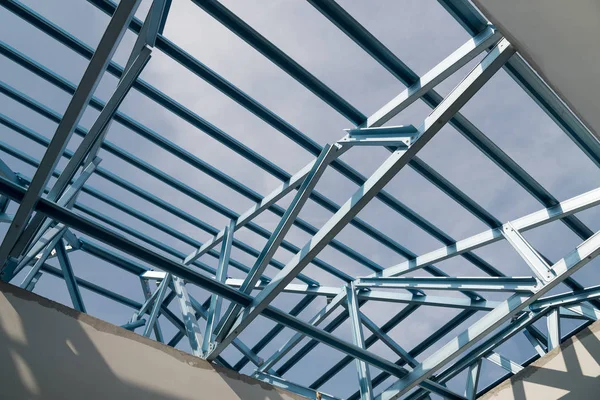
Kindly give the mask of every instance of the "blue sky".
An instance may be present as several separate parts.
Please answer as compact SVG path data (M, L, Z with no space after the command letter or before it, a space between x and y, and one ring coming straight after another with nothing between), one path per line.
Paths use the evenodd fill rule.
M337 141L352 124L190 1L174 0L163 35L321 145ZM405 88L401 83L306 2L263 0L258 7L255 2L223 1L226 6L366 115L370 115ZM501 71L460 111L560 201L600 186L599 170L505 72ZM315 157L157 49L140 77L285 171L293 174ZM469 39L462 27L434 0L382 1L376 2L340 1L341 5L420 76ZM448 125L425 148L418 156L503 222L540 209L539 203L455 130ZM264 196L280 184L279 180L133 89L119 110ZM403 169L385 190L457 240L487 229L485 225L410 168ZM106 139L240 214L254 203L114 122ZM27 24L4 8L0 8L0 39L74 83L78 83L88 61ZM97 45L109 18L87 1L76 0L44 1L32 0L22 2L92 47ZM227 218L102 150L102 166L221 230L228 222ZM375 199L358 216L417 254L438 248L443 244ZM80 251L70 254L76 274L140 301L142 296L137 278ZM62 114L70 96L0 56L1 80ZM204 243L212 236L94 175L88 184ZM390 332L403 347L410 349L457 313L451 309L422 308ZM561 223L556 222L526 233L536 248L552 260L557 260L581 241ZM286 377L307 386L343 356L321 344L287 373ZM385 268L400 262L403 258L349 225L337 238ZM475 252L507 275L522 276L532 273L507 243L501 242ZM81 195L80 201L188 254L192 248L86 195ZM50 138L56 125L0 94L0 112ZM125 323L132 311L86 291L82 292L90 314L117 324ZM317 186L318 191L341 205L358 187L330 167ZM387 149L356 148L341 158L366 176L373 172L388 156ZM341 397L351 395L358 387L353 362L321 389ZM368 274L370 270L329 247L319 257L354 277ZM35 291L70 306L70 302L63 281L44 275ZM40 160L43 149L0 125L0 139ZM369 303L360 309L380 325L401 309L398 304ZM393 119L389 124L419 124L431 109L419 101ZM522 335L502 347L502 354L521 362L534 353ZM482 274L463 259L457 258L436 265L452 276ZM310 200L299 216L319 228L332 214ZM273 322L259 317L240 338L251 345L273 326ZM342 282L311 264L303 272L324 285L340 286ZM476 59L435 89L443 95L449 92L480 58ZM136 37L128 31L113 60L124 65ZM14 170L32 177L33 168L1 152L0 157ZM235 236L259 250L266 240L243 228ZM95 95L106 100L118 81L107 73ZM294 226L285 238L300 248L311 236ZM579 215L594 232L600 228L600 219L594 208ZM265 358L293 334L287 329L259 354ZM588 286L599 283L592 265L575 275ZM276 215L266 212L255 221L271 231L278 222ZM279 295L274 304L287 310L300 299L295 295ZM482 384L489 382L503 372L486 362ZM252 266L253 258L234 247L231 257ZM306 320L324 305L323 301L315 301L300 317ZM370 350L395 361L395 355L379 343ZM98 112L89 108L80 124L89 128ZM348 322L336 330L336 335L351 341ZM285 264L292 254L280 248L275 258ZM232 348L223 355L234 364L241 354ZM145 0L136 15L143 20L150 3ZM208 293L195 287L189 290L204 301ZM175 332L167 322L160 320L168 338ZM464 381L457 379L451 387L461 390ZM216 267L216 260L206 256L201 260ZM230 268L231 277L244 277L239 271ZM79 139L74 136L68 148L75 149ZM440 346L436 346L417 358L422 359ZM289 195L280 202L283 207L292 199ZM276 270L270 266L266 272L272 276ZM505 295L489 295L492 300ZM251 374L249 365L242 371ZM180 348L189 349L183 341Z

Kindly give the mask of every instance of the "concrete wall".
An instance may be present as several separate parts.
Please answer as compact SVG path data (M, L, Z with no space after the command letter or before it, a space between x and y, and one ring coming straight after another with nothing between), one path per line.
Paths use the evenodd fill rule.
M562 344L560 348L555 349L529 366L482 397L484 399L504 400L513 399L521 400L528 399L552 400L557 399L567 400L600 399L600 320Z
M195 399L220 399L293 400L301 397L231 371L217 367L205 361L71 309L15 287L0 283L0 399L14 400L27 399L78 400L133 399L156 400Z

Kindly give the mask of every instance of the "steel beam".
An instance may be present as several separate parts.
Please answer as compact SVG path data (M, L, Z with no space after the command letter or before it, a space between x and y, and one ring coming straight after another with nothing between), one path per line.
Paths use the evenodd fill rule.
M361 313L360 315L360 319L363 325L368 329L383 343L406 362L409 366L414 368L419 362L413 357L393 339L379 328L378 326L365 315Z
M550 267L544 259L519 232L519 231L514 228L510 222L509 222L505 224L504 223L502 233L508 242L516 251L531 269L538 278L543 282L547 282L553 277L550 270Z
M534 292L539 282L533 277L429 277L386 277L384 278L359 278L356 284L357 288L409 289L432 290L462 290L515 292Z
M173 289L176 295L182 314L185 327L185 333L188 338L193 355L201 357L202 355L201 345L203 341L198 322L195 315L189 296L185 287L185 283L180 277L173 276Z
M171 279L171 275L167 275L161 282L156 292L157 294L154 298L154 302L150 316L143 332L143 336L149 337L152 330L158 318L166 293L169 288L169 284Z
M387 122L444 80L453 74L469 62L486 49L496 44L502 37L500 33L490 26L489 26L478 35L469 40L455 51L449 56L411 84L401 93L369 117L363 126L370 127L377 127L381 126ZM309 0L313 5L326 2Z
M90 162L85 165L80 175L68 186L64 192L55 202L59 205L68 208L72 208L75 201L79 193L87 181L96 170L101 161L100 157L94 157ZM40 214L39 219L37 215L31 221L32 224L36 220L39 222L37 232L31 241L28 240L31 244L27 250L30 250L43 236L52 224L52 221L44 221L44 218ZM26 235L30 228L28 227L22 235ZM21 261L22 264L27 259L27 257Z
M141 315L149 313L149 309L158 294L158 290L152 291L149 281L146 279L141 274L139 278L145 300L146 300L144 304L140 308L133 317L132 320L141 318ZM158 320L154 324L153 329L155 336L156 340L160 342L164 343L164 338L161 326ZM139 311L143 310L143 312Z
M19 261L13 275L5 277L8 281L23 268L41 251L52 241L56 241L66 235L69 229L64 229L63 225L59 224L53 228L50 228L53 221L43 221L44 218L40 215L38 220L37 215L31 220L37 220L42 222L39 231L35 236L31 242L31 246L27 250L26 254ZM76 197L83 187L86 182L96 169L101 160L100 158L96 157L86 166L80 175L68 188L62 196L58 199L57 204L71 209ZM57 235L61 237L56 240ZM25 229L24 235L28 232Z
M466 398L469 400L475 400L477 397L477 388L480 376L481 366L481 359L480 359L474 363L475 364L470 365L468 370L466 384Z
M88 103L101 79L119 43L134 15L140 2L139 0L135 0L120 3L109 23L72 98L43 158L33 178L26 195L20 205L0 247L0 266L4 265L8 257L13 257L19 254L28 243L23 244L21 248L13 249L33 212L36 204L44 190L74 130L82 116Z
M523 370L523 367L515 362L495 352L493 352L485 356L487 360L499 366L509 372L515 374Z
M546 317L548 334L548 352L556 348L560 347L561 339L561 332L559 312L557 308L551 308Z
M259 367L263 364L263 360L259 357L246 345L238 338L232 342L232 345L242 353L246 357L257 367ZM208 310L201 304L192 296L189 296L192 308L195 310L195 318L199 317L207 321L208 314ZM269 370L268 372L271 373L275 371ZM219 357L217 360L222 358Z
M353 286L345 286L347 305L351 324L353 344L365 349L365 346L358 300L357 301L356 290ZM356 359L356 367L361 395L361 400L372 400L374 396L371 384L371 378L368 365L364 361Z
M45 243L42 251L38 258L23 280L19 286L22 288L28 287L43 265L54 250L61 242L62 237L67 228L67 227L61 224L57 226L57 232L55 236L46 243Z
M214 346L214 329L218 319L221 317L221 310L222 298L216 294L212 294L211 301L207 316L204 339L202 343L202 351L203 355L208 355ZM215 279L219 282L224 282L226 281L231 249L234 233L235 222L232 220L225 229L225 235L224 240L222 243L221 251ZM259 271L256 276L256 282L258 280L263 271Z
M419 133L417 129L413 125L397 126L370 128L345 129L349 133L343 138L336 142L343 147L364 146L388 146L396 149L404 148L408 148L413 140L417 138Z
M151 57L151 48L144 47L131 66L122 77L119 83L102 110L94 123L81 142L57 179L47 196L49 200L54 201L60 198L67 188L80 166L86 159L89 155L92 159L96 155L89 153L96 148L99 149L99 144L104 138L107 127L114 116L118 108L131 88L133 84ZM32 220L19 239L20 246L23 250L40 229L43 223L44 219L42 215L35 216ZM73 132L78 127L76 123L72 130ZM62 153L58 153L58 158L61 158Z
M273 367L276 363L293 349L305 336L302 332L296 332L293 336L268 358L256 371L262 373ZM308 321L309 325L316 326L329 317L342 303L346 301L346 294L345 290L341 290L327 305Z
M523 333L532 346L536 351L540 357L543 357L547 352L547 347L543 344L531 333L530 328L531 327L527 327L527 328L523 330Z
M65 249L65 242L61 239L55 248L57 256L71 300L74 308L79 311L85 313L86 310L73 269L71 265L69 257Z
M0 175L9 180L15 183L19 183L16 175L6 163L0 158ZM0 214L5 215L9 203L9 199L4 196L0 196ZM12 218L9 220L4 220L1 222L11 222Z
M135 329L145 325L146 321L146 319L140 319L133 322L129 322L123 325L121 325L121 328L123 328L127 330L134 331Z
M260 275L262 275L270 260L274 255L295 220L321 177L330 163L338 157L338 147L326 145L323 150L313 165L288 208L271 235L241 287L240 291L249 294L257 283ZM232 303L217 328L217 341L223 342L238 317L241 306ZM211 359L219 354L221 350L218 350L214 356L208 356ZM223 349L223 344L216 347ZM264 290L269 290L268 286Z
M367 118L363 114L322 82L301 66L236 15L221 4L215 0L209 2L197 0L193 0L193 2L258 51L288 74L345 117L350 121L357 125L363 122Z

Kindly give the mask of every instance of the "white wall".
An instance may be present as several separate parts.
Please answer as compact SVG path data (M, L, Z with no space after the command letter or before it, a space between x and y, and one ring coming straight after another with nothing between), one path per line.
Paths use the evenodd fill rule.
M562 344L560 348L555 349L529 366L482 397L483 399L506 400L511 399L522 400L527 399L552 400L556 399L569 400L600 399L600 320Z
M599 39L600 25L600 0L472 0L480 9L507 37L524 57L568 104L596 135L600 135L600 102L597 97L600 87L600 43Z
M275 388L234 372L214 366L205 361L84 314L7 284L0 283L0 399L104 400L131 399L158 400L193 399L212 399L227 400L232 399L281 400L301 399L301 397Z

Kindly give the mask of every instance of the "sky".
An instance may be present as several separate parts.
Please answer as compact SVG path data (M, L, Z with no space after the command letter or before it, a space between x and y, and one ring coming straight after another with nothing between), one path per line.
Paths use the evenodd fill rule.
M192 2L187 0L173 0L163 35L320 145L336 142L354 125ZM406 87L306 2L263 0L259 3L233 0L222 3L365 115L372 114ZM560 201L599 187L600 173L591 161L502 69L460 111ZM292 174L314 159L313 155L156 48L140 77L247 148ZM435 0L419 0L364 2L349 0L339 2L346 10L420 76L424 74L470 38L466 32ZM540 204L458 132L448 125L419 153L419 157L502 222L542 209ZM129 93L119 110L264 197L282 181L134 89ZM404 168L384 190L456 240L484 231L488 227L412 169ZM196 191L240 215L255 203L139 136L118 123L112 123L106 139ZM6 9L0 7L0 40L75 84L80 80L88 61L26 23ZM42 1L30 0L21 2L91 47L95 47L108 23L108 16L87 2L79 0ZM103 150L100 166L220 230L228 224L228 218ZM357 216L415 253L420 254L442 247L442 243L375 198ZM138 278L78 250L70 255L76 275L139 301L143 299ZM61 114L67 106L71 96L0 55L1 80ZM87 184L203 243L213 236L94 174ZM422 307L389 333L404 348L410 349L458 313L454 310ZM550 260L556 261L582 241L559 221L525 233L525 237ZM321 344L286 373L285 377L306 387L344 356ZM384 268L404 261L403 257L349 225L336 238ZM194 248L83 193L78 201L188 255ZM506 242L499 242L474 252L510 277L531 275L530 270ZM1 94L0 112L50 139L57 125ZM133 311L83 289L88 313L119 325L128 321ZM340 206L358 189L355 184L329 167L315 189ZM386 149L361 147L350 150L340 158L367 177L390 155ZM359 389L353 362L320 389L343 398ZM317 257L352 276L368 275L369 269L329 246ZM0 140L40 160L45 149L0 125ZM40 295L71 305L63 282L45 274L35 289ZM402 309L402 305L370 302L360 310L380 326ZM451 276L479 276L483 273L459 256L435 265ZM387 125L420 124L431 110L418 101L390 121ZM516 361L523 361L535 353L521 334L498 350ZM319 229L331 217L332 213L310 200L298 216ZM275 325L261 316L239 337L251 346ZM312 264L302 272L324 285L340 286L343 282ZM444 96L477 64L481 55L436 88ZM259 251L267 240L243 227L234 236ZM124 66L136 37L128 31L113 59ZM96 98L107 100L118 80L107 72L95 93ZM36 170L2 151L0 157L15 171L31 177ZM287 328L258 355L265 359L294 333ZM285 240L301 248L311 236L294 225ZM600 283L593 264L574 275L588 286ZM599 214L593 208L578 215L594 232L600 228ZM482 316L477 314L416 359L424 359L462 329ZM277 215L266 211L254 221L271 232L279 221ZM483 386L502 375L503 371L490 363L484 363ZM288 311L301 297L282 293L273 304ZM232 258L250 267L255 259L234 246ZM299 317L306 320L324 306L324 299L317 299ZM379 342L370 350L395 362L397 356ZM89 128L99 112L88 107L80 125ZM336 336L352 341L348 321L335 330ZM281 248L274 258L285 265L293 253ZM176 332L163 317L159 320L168 339ZM144 19L151 2L144 0L135 16ZM241 354L233 348L222 353L233 364ZM194 287L188 290L203 301L208 297L207 291ZM465 381L462 375L448 385L461 392ZM217 259L205 255L201 261L216 268ZM230 266L229 276L242 279L244 274ZM74 134L67 148L74 150L80 139ZM487 299L502 300L507 294L485 294ZM284 207L290 203L293 193L277 203ZM393 382L390 378L376 389L376 393ZM565 329L573 329L573 321L563 321ZM183 340L179 348L189 352L189 345ZM273 276L277 269L268 267L265 274ZM250 374L253 370L249 364L241 371ZM4 234L8 225L2 224L0 234ZM567 291L562 284L555 292ZM371 367L372 377L380 372ZM544 320L538 326L545 332ZM448 292L438 294L461 296Z

